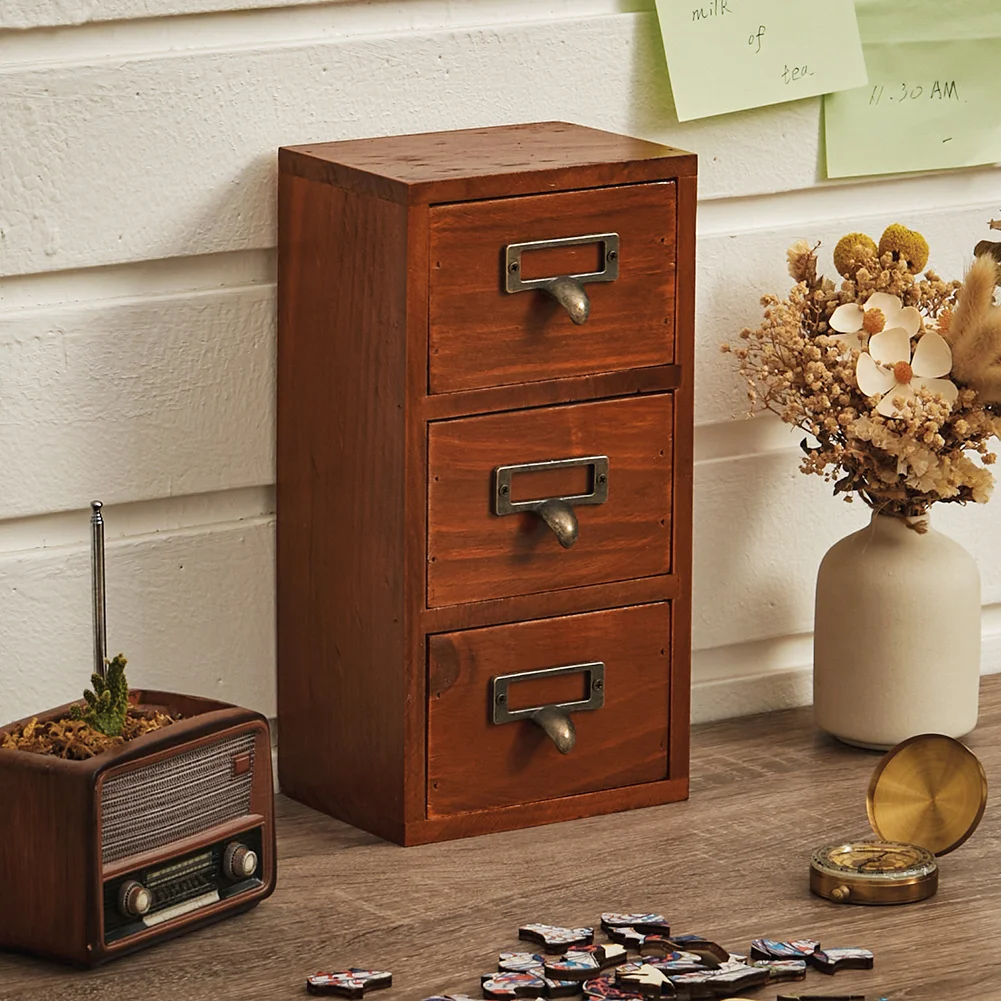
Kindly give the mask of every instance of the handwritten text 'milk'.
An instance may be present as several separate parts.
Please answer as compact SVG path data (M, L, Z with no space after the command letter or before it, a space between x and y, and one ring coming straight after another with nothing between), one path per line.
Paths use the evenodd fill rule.
M712 1L692 10L692 21L696 21L706 20L734 12L729 5L732 0L710 0Z

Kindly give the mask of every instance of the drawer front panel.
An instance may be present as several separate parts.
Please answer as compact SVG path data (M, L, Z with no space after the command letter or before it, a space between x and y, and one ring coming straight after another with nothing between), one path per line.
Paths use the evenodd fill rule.
M670 602L435 635L428 639L428 817L441 816L545 800L667 778L670 686ZM604 663L603 707L570 714L577 732L573 750L563 755L537 724L527 719L496 724L492 722L491 695L493 677L586 662ZM583 674L537 681L516 681L511 686L507 698L512 710L580 699Z
M434 206L430 221L429 387L432 394L584 375L674 362L675 313L676 182L665 182ZM504 248L509 244L570 238L603 233L619 234L618 277L613 281L584 284L591 303L589 319L577 326L553 297L538 289L507 293L504 282ZM525 280L600 271L602 253L599 243L526 251L519 267Z
M435 422L429 425L428 558L427 588L429 608L655 575L670 572L673 447L673 396L669 393ZM494 514L494 470L510 465L599 456L608 457L606 501L573 507L579 530L575 544L565 549L538 513ZM509 484L513 502L580 495L591 490L595 467L579 465L547 471L514 473Z

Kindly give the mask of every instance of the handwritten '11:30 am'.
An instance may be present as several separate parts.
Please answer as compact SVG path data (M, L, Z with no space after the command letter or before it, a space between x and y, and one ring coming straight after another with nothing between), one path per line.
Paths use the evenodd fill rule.
M869 101L869 106L878 105L884 101L902 103L916 101L924 97L930 100L960 100L956 81L935 81L929 85L901 83L898 90L895 86L891 86L889 93L885 93L886 89L884 85L873 85Z

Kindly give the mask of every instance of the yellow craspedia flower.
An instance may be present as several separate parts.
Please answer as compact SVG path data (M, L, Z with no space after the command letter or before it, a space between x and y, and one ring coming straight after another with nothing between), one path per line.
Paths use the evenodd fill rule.
M874 240L865 234L856 232L845 235L838 242L833 253L834 264L837 271L845 278L852 278L867 258L877 256L877 246Z
M888 252L892 253L894 261L905 260L910 274L916 274L923 270L928 261L929 249L927 241L921 233L907 229L902 224L896 223L887 227L882 236L878 248L879 257Z

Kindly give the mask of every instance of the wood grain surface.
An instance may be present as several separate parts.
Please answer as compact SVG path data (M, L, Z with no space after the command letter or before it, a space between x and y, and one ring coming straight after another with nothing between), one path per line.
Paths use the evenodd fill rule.
M674 419L671 393L536 409L433 423L429 428L428 545L428 605L432 607L655 575L670 572L671 508ZM493 470L500 466L591 456L608 456L608 499L602 504L575 507L580 535L571 549L563 549L552 532L535 513L523 512L497 517L492 508ZM542 500L588 490L568 469L547 474L516 473L511 482L512 500Z
M815 937L828 946L864 946L876 953L873 971L844 971L831 978L816 972L784 993L857 993L899 1001L1001 998L1001 958L993 946L1001 927L1001 817L991 801L977 834L941 862L941 890L930 900L900 907L868 908L833 904L808 893L807 867L812 849L827 841L866 835L865 789L880 755L840 745L814 731L809 709L796 709L692 729L692 798L684 803L416 848L399 848L281 797L277 806L280 868L278 891L254 911L86 974L21 957L0 955L0 1001L120 1001L125 998L159 1001L292 1001L304 998L307 973L352 965L393 971L394 986L373 996L382 1001L418 1001L433 994L464 992L478 998L478 976L494 968L498 950L518 946L517 927L531 921L595 925L602 910L662 910L676 931L709 934L733 950L747 948L752 937ZM966 740L981 758L991 785L1001 782L1001 676L983 679L980 727ZM765 988L749 995L772 1001L778 991Z
M660 780L667 777L670 676L670 606L667 602L536 621L502 625L428 637L428 815L434 817ZM605 663L602 708L572 714L578 740L570 754L561 754L538 726L524 720L495 725L490 717L491 681L496 676L597 661ZM584 672L543 681L527 680L511 686L507 706L513 710L589 698Z
M697 159L693 154L648 141L561 122L550 122L303 145L280 150L280 168L306 177L384 199L419 204L453 202L510 195L656 181L671 175L695 175Z
M429 385L433 394L669 364L674 360L675 318L676 182L666 182L433 206L430 214ZM504 286L504 249L507 244L584 236L610 232L620 235L617 279L585 285L591 304L588 321L577 326L553 297L537 289L508 293ZM599 271L603 266L598 242L567 248L526 251L521 260L521 278L528 280Z

